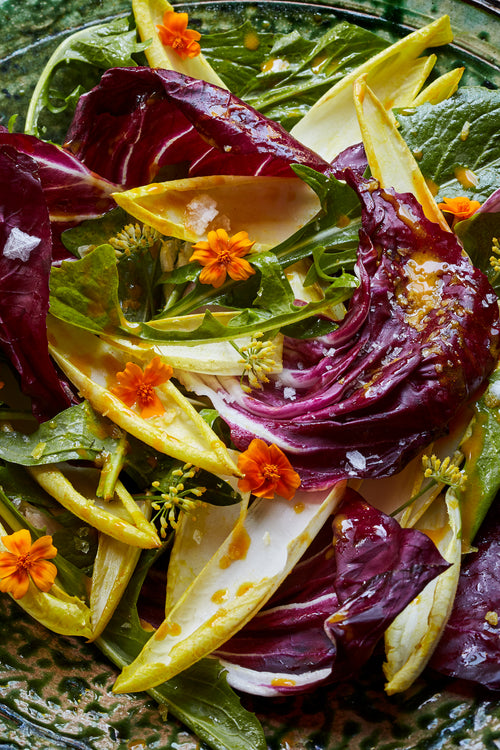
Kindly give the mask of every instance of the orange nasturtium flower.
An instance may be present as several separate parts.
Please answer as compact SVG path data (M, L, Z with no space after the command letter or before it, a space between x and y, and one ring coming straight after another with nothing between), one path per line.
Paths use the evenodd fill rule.
M470 218L481 206L480 201L472 200L466 197L462 196L461 197L449 198L443 198L443 202L438 204L438 207L445 213L453 215L453 222L461 221Z
M44 592L48 592L54 583L58 568L48 560L57 556L57 550L52 543L52 537L48 535L40 537L32 545L30 532L26 529L22 529L10 535L0 537L8 551L0 553L0 591L11 593L16 600L22 598L29 589L30 578L38 589Z
M292 467L288 459L279 447L274 444L269 445L257 438L252 440L247 450L240 455L238 461L238 467L244 476L238 482L239 489L244 492L252 492L255 496L272 499L276 493L287 500L291 500L301 483L300 476Z
M192 246L194 251L189 260L198 262L204 267L199 276L200 283L210 284L215 288L219 288L225 282L227 273L232 280L246 280L256 272L251 265L242 257L248 253L255 243L249 239L247 231L241 231L230 237L224 229L220 228L216 230L208 232L207 241L200 241Z
M164 15L162 24L157 26L160 39L163 45L170 47L183 59L196 57L200 54L201 48L198 42L202 35L198 32L187 28L188 20L188 14L184 12L166 11Z
M172 377L173 371L171 366L161 362L160 357L156 357L148 363L144 370L135 363L128 362L124 371L116 373L117 385L111 388L111 392L124 402L129 407L136 405L140 410L140 416L145 419L163 414L165 409L154 388L166 382Z

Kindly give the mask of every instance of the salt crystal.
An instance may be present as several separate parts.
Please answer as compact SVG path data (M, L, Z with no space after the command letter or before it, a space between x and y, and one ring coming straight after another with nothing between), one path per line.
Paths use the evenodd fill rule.
M295 388L288 386L284 388L283 394L285 399L294 400L295 400L296 396L296 392Z
M216 217L219 212L217 208L217 203L214 198L207 194L200 194L192 199L186 206L185 211L184 222L186 227L197 235L202 236L205 232L211 221Z
M40 244L41 239L30 235L15 227L11 231L4 246L3 253L4 257L11 259L18 259L24 262L28 261L32 251Z
M366 468L366 459L358 450L354 450L346 453L347 458L354 469L363 470Z

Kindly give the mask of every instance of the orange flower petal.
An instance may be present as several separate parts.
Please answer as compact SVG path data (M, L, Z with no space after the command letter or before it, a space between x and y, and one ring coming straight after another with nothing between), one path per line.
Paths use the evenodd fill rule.
M52 536L47 535L41 537L35 541L31 547L29 554L31 562L35 562L41 559L47 559L54 558L57 554L57 549L53 544Z
M11 593L16 600L22 598L26 593L29 587L29 577L25 570L16 570L14 573L7 577L0 580L0 591L3 592Z
M246 255L255 243L248 238L248 233L244 231L239 232L230 238L224 228L208 231L207 241L201 241L192 246L194 251L189 260L198 262L204 267L199 276L200 283L213 285L217 289L225 282L227 274L234 280L246 280L256 272L252 267L242 256Z
M438 206L443 212L453 214L456 220L464 220L471 217L481 206L480 201L472 200L464 196L460 196L453 198L444 198L442 203L439 203Z
M125 370L116 373L117 385L109 389L130 408L136 405L140 410L142 419L160 415L166 411L153 388L168 381L173 373L173 368L162 361L160 357L154 357L143 370L135 363L127 363Z
M26 529L22 529L9 535L1 537L1 539L6 548L14 555L24 555L29 553L31 546L31 533Z
M150 361L144 370L143 381L146 384L157 386L166 382L173 376L173 368L169 365L162 362L161 358L157 356Z
M202 37L200 33L191 29L187 29L188 19L188 14L184 12L166 11L164 15L162 24L157 26L160 40L164 45L171 48L183 59L195 57L201 53L201 48L197 41Z
M238 467L244 476L238 482L238 486L241 491L251 491L255 496L271 499L276 493L288 500L292 499L301 482L299 475L292 467L288 459L279 447L274 444L269 446L263 441L256 438L250 444L247 450L239 456Z
M33 564L30 569L30 575L35 585L43 592L48 592L54 583L57 573L57 569L55 565L47 560L39 560Z

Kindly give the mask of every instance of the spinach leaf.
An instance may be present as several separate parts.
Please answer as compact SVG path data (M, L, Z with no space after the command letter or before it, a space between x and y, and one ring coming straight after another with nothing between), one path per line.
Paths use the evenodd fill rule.
M89 90L97 83L103 71L112 67L132 67L138 65L132 56L145 49L149 43L137 44L135 27L131 29L128 18L117 18L107 23L82 29L73 34L63 41L52 55L43 71L33 94L27 114L25 132L36 136L50 128L66 129L66 125L74 111L80 95Z
M498 124L500 113L500 91L493 91L478 86L460 89L453 97L435 105L425 104L412 110L400 110L396 114L400 127L400 133L418 160L420 169L426 178L434 183L438 191L437 198L463 196L483 202L500 184L500 131ZM472 182L467 170L472 172ZM477 178L477 185L471 184Z
M224 671L216 659L203 659L179 675L165 683L148 691L155 700L167 706L169 711L186 725L214 750L266 750L267 746L261 726L256 717L241 706L239 698L227 684ZM137 600L147 572L157 556L157 552L148 551L143 554L126 591L103 635L95 643L117 666L122 667L132 662L152 634L142 628L137 610Z
M118 442L121 432L113 423L97 414L88 402L84 401L59 413L51 420L40 425L36 431L26 434L14 430L0 432L0 458L11 463L29 466L73 460L94 460L101 452L113 453Z

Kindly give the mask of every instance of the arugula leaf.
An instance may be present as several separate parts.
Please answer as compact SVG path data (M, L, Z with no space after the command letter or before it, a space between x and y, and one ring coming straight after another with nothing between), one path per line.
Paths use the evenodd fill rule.
M367 59L389 45L371 32L345 22L339 23L316 39L306 39L297 30L285 35L257 32L248 21L243 26L228 32L203 36L203 50L206 57L214 66L231 91L264 114L289 129L306 113L312 104L336 82Z
M51 128L55 126L61 128L61 114L71 116L82 93L91 89L98 81L102 71L114 67L133 67L137 65L132 56L148 47L148 42L142 44L137 42L135 28L131 28L127 18L117 18L107 23L82 29L65 39L53 53L40 77L30 102L26 120L25 132L39 137L41 129L45 130L45 124L49 123ZM54 117L44 117L44 124L40 128L39 122L43 116L50 114Z
M500 184L500 131L498 127L500 112L500 91L493 91L478 86L460 89L453 97L435 105L425 104L412 110L400 110L395 113L400 126L399 132L418 159L423 176L435 183L439 191L436 198L464 196L483 202ZM471 185L464 170L471 170L477 179L477 185Z
M337 304L344 301L350 297L353 291L358 285L357 279L350 274L343 273L326 289L324 299L317 302L313 302L300 306L294 306L288 311L284 311L276 315L272 315L266 311L254 309L245 309L225 326L219 322L210 311L206 312L202 323L196 329L187 331L161 329L145 323L140 325L140 334L142 338L152 341L195 343L208 340L217 341L231 340L235 337L254 334L260 332L265 333L278 330L283 327L302 321L314 315L320 314L333 304ZM165 327L168 323L168 317L165 321Z
M113 453L120 437L120 431L113 423L97 414L86 400L59 413L51 420L41 424L35 432L25 434L14 430L0 432L0 458L12 463L29 466L73 460L94 460L101 452Z
M169 711L186 725L214 750L266 750L267 746L261 726L256 717L241 706L239 698L227 684L224 671L216 659L203 659L181 674L165 683L148 691L154 699L168 707ZM137 610L137 600L146 575L159 552L148 551L143 554L126 591L103 635L95 641L97 645L119 668L131 663L151 636L151 632L142 629Z

